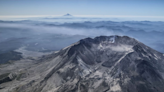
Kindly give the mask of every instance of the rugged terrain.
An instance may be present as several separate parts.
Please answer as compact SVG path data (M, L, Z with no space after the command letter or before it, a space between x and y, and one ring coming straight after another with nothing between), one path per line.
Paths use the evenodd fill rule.
M163 88L164 82L164 54L161 53L154 50L140 42L132 38L125 36L101 36L93 39L89 38L83 39L57 52L51 53L53 54L43 56L37 59L22 59L14 62L10 64L6 64L0 65L0 92L164 92L164 86Z

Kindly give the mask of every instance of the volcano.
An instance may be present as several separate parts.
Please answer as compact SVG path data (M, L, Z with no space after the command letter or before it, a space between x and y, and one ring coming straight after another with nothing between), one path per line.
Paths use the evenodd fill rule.
M68 13L63 16L72 16L72 15Z
M33 64L28 67L24 67L18 70L18 69L13 70L9 71L4 71L5 74L8 73L8 75L1 74L0 82L1 86L0 92L8 90L12 92L164 92L164 86L163 88L164 82L164 54L158 52L138 41L133 38L126 36L101 36L93 38L86 38L79 41L69 46L51 54L40 58Z

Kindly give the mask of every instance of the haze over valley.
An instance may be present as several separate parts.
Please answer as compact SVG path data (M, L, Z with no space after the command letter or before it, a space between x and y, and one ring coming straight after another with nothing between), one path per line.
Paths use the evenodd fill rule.
M68 14L67 15L56 17L44 18L46 17L40 18L25 18L21 20L1 20L0 23L0 54L3 54L8 53L11 51L20 51L20 53L25 50L37 52L42 52L40 53L47 52L58 51L63 48L68 46L80 40L81 39L89 37L94 38L94 37L103 35L105 36L116 35L125 36L123 35L129 36L138 40L149 46L154 49L162 53L164 53L164 42L163 38L164 34L164 22L160 21L144 21L131 20L121 21L121 19L117 18L101 18L80 17L76 17L72 15L67 16ZM6 61L2 61L0 62L4 62Z

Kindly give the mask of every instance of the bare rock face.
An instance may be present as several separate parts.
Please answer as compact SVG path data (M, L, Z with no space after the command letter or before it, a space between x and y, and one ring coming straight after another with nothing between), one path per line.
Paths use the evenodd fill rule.
M3 88L0 89L0 92L6 90L10 92L164 92L164 86L163 88L164 82L164 55L156 51L132 38L125 36L101 36L93 39L89 38L83 39L76 43L50 55L42 57L39 62L27 68L20 71L23 72L23 76L18 80L12 80L9 82L2 83ZM10 82L13 85L9 85Z

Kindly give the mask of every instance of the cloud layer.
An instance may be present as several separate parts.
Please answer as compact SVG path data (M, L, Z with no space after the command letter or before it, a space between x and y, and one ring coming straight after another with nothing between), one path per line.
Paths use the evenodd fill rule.
M61 22L62 23L57 22L37 21L32 21L29 20L25 21L0 21L0 51L2 52L4 51L16 49L22 47L20 46L25 46L30 50L42 51L55 50L59 50L83 38L88 37L93 37L103 35L108 35L106 36L113 35L126 35L134 38L155 49L161 52L164 52L164 26L164 22L160 22L142 21L126 21L122 22L104 21L97 21L73 22L69 23L69 22L65 23Z

